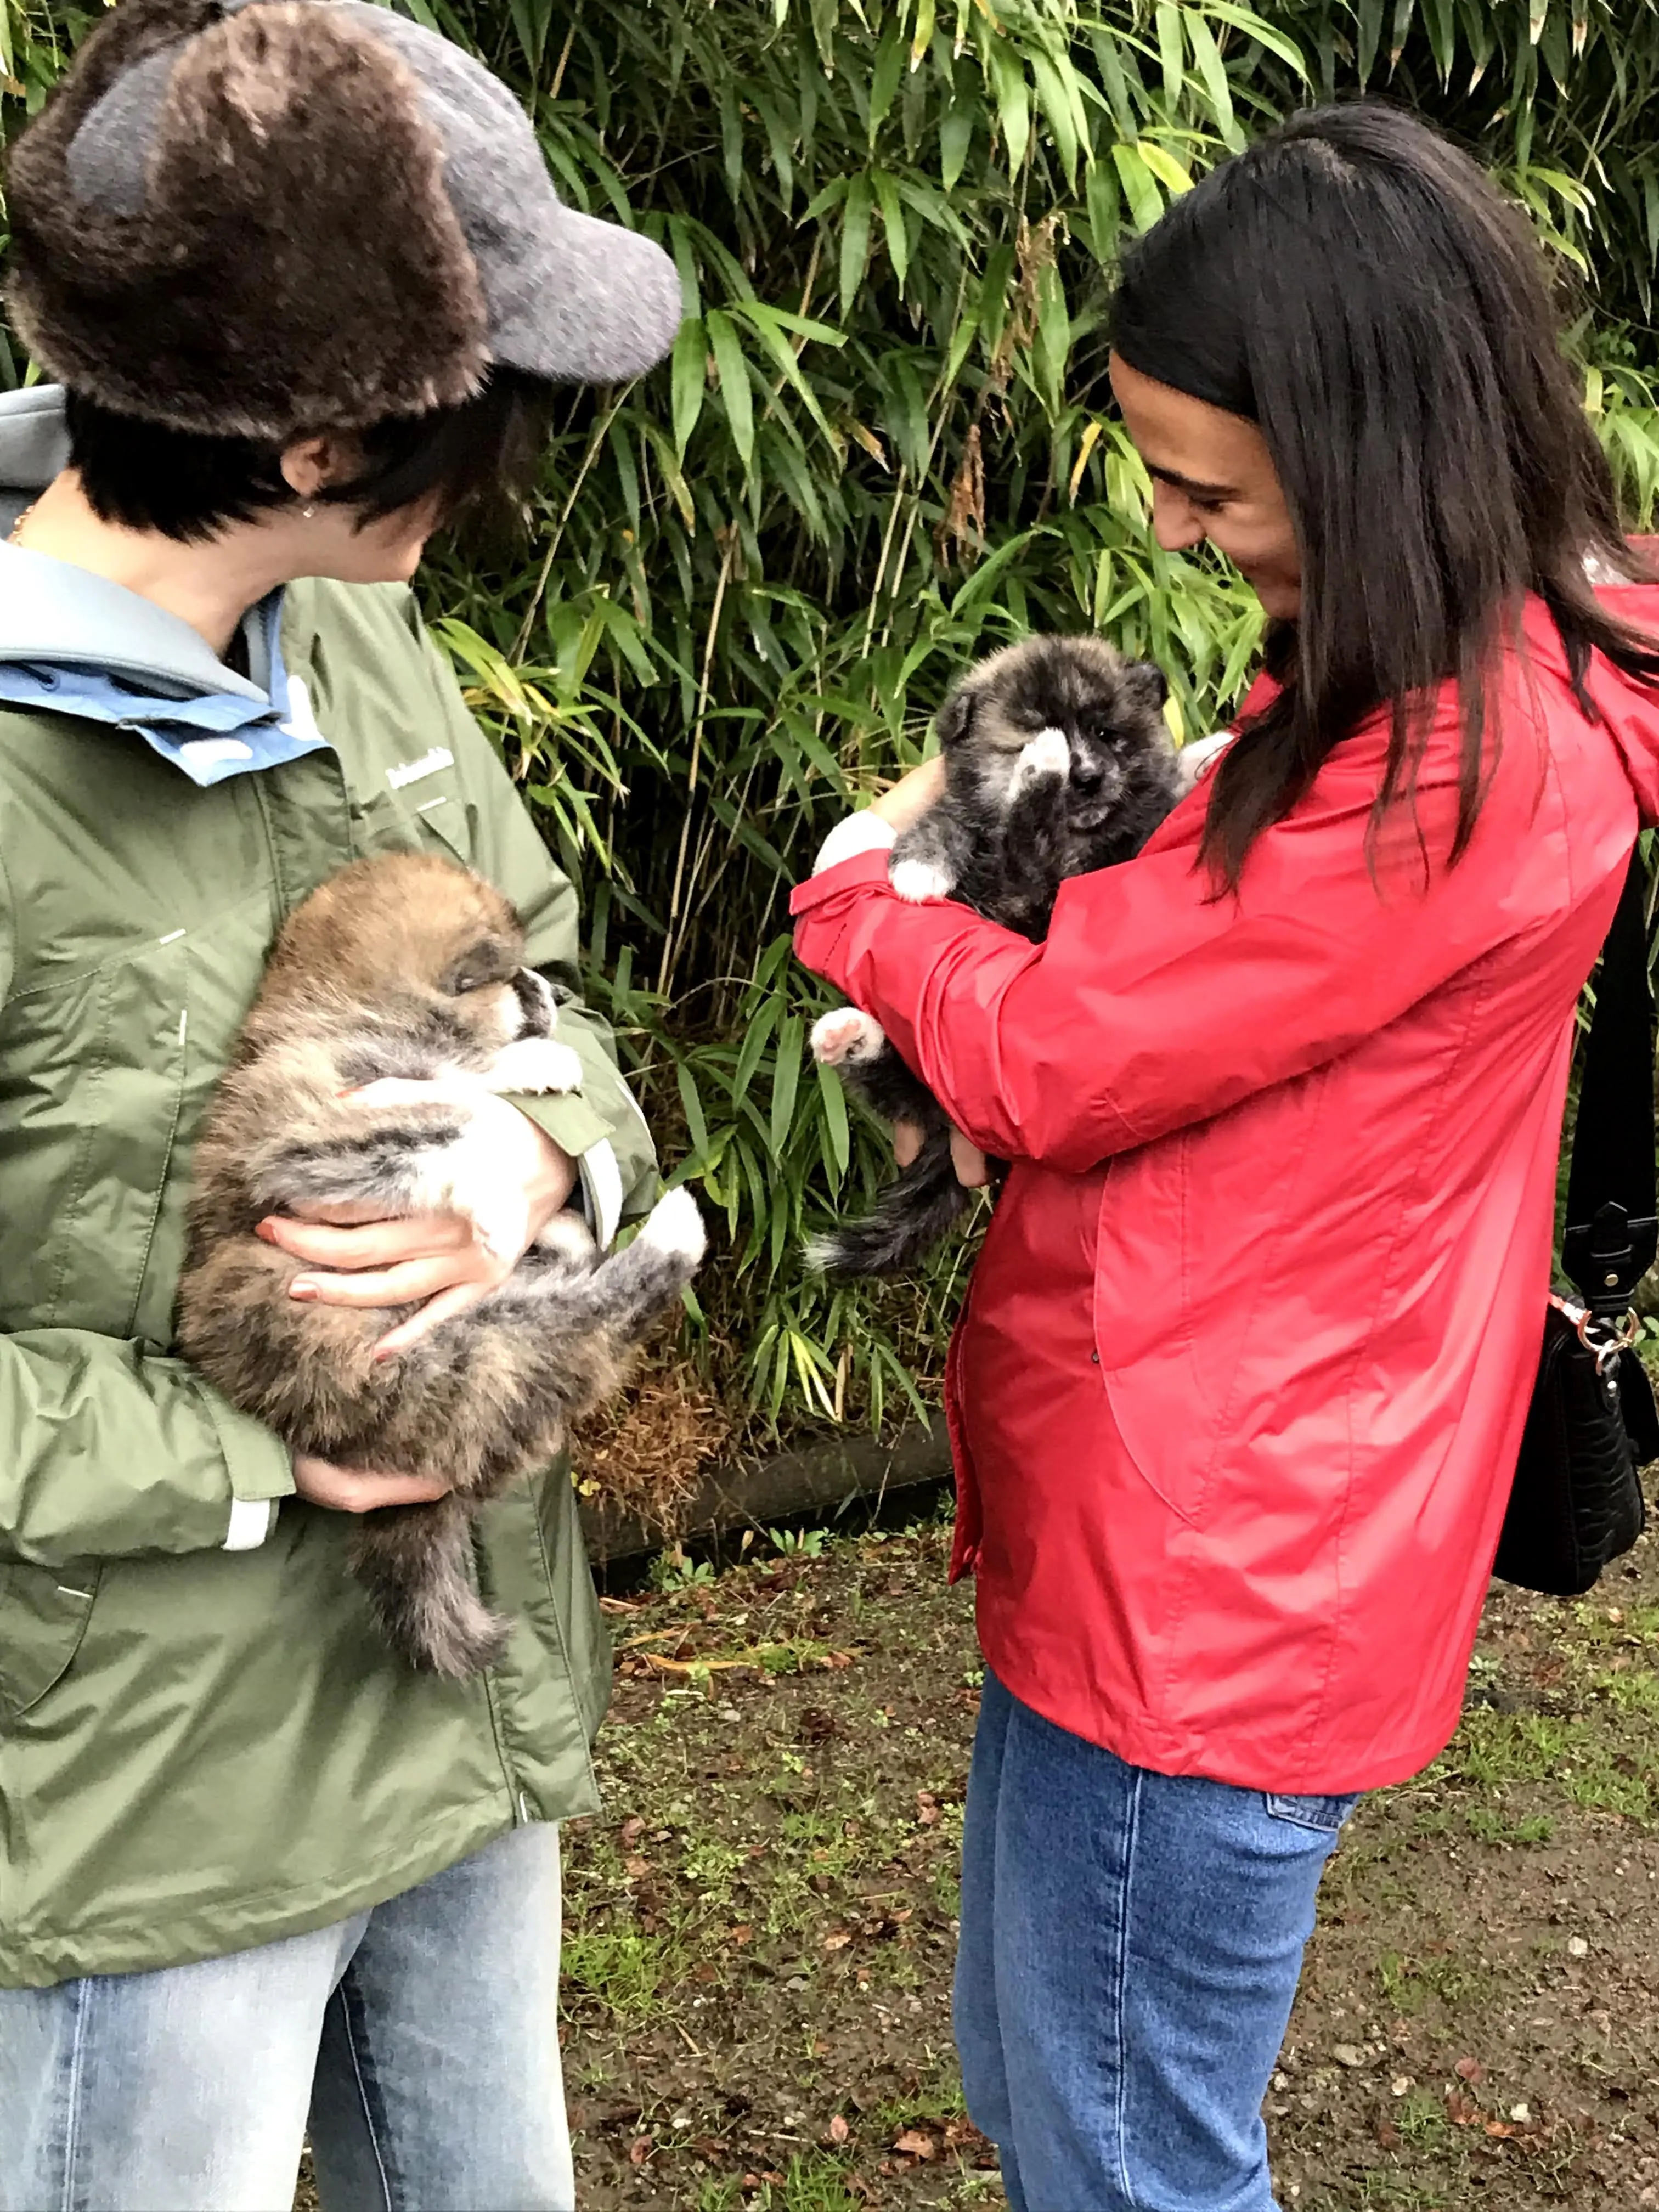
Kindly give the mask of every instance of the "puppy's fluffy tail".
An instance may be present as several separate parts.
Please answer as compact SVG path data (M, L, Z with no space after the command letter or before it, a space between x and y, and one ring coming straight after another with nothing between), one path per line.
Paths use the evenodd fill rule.
M485 1607L476 1588L471 1540L471 1514L465 1502L453 1494L432 1503L384 1508L365 1516L353 1537L352 1566L391 1644L415 1668L459 1680L497 1663L505 1648L507 1624Z
M957 1180L951 1155L949 1126L929 1130L919 1156L882 1192L869 1215L808 1242L805 1255L808 1265L836 1280L890 1275L913 1269L965 1211L970 1195Z

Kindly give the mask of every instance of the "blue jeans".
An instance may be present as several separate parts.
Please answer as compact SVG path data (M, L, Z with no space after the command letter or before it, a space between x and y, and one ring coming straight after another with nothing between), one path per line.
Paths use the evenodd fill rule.
M0 2212L289 2212L307 2116L320 2192L328 2212L571 2212L574 2191L556 2031L560 1887L556 1827L520 1828L416 1888L346 1923L197 1965L68 1982L48 1989L0 1990Z
M1261 2109L1291 2008L1320 1876L1354 1798L1273 1796L1208 1780L1150 1773L1048 1722L1016 1699L987 1668L967 1803L955 2027L970 2118L999 2146L1008 2200L1017 2212L1274 2212Z

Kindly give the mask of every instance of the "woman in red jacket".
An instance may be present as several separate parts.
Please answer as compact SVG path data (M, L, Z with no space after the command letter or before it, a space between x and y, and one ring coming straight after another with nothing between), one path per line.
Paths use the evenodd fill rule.
M953 1116L967 1177L989 1152L1012 1163L952 1350L946 1391L961 1486L957 1567L975 1571L987 1680L969 1789L956 2017L970 2112L1000 2146L1011 2203L1030 2212L1264 2212L1272 2204L1260 2104L1288 2017L1322 1867L1358 1792L1416 1772L1451 1736L1540 1342L1571 1018L1659 781L1659 593L1629 580L1598 597L1589 575L1634 579L1607 473L1562 357L1538 248L1475 165L1409 117L1366 104L1306 115L1209 176L1131 252L1115 308L1113 388L1153 483L1156 534L1171 550L1210 541L1237 563L1270 617L1266 665L1231 745L1137 861L1065 885L1045 944L1033 946L948 902L906 905L889 886L883 847L938 793L933 763L847 825L795 904L799 956L875 1017Z

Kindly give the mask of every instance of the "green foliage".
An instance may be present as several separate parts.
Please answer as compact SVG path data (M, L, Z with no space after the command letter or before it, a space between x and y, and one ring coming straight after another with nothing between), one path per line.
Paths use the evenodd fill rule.
M1659 256L1659 154L1643 118L1659 92L1659 0L624 0L556 9L544 0L400 0L409 13L473 46L527 102L565 196L660 238L678 262L689 316L671 362L636 386L572 398L562 411L525 550L438 557L428 583L438 631L587 902L594 991L609 1004L667 1158L699 1187L723 1234L695 1322L703 1355L760 1421L884 1417L922 1402L954 1305L963 1255L945 1253L917 1285L835 1293L803 1273L799 1243L830 1210L859 1206L889 1170L884 1137L809 1060L804 1037L825 995L789 963L785 895L839 813L921 756L932 710L963 664L1029 626L1094 627L1167 665L1177 734L1211 729L1238 693L1258 636L1255 600L1219 562L1163 554L1149 538L1146 480L1108 408L1103 317L1115 252L1207 166L1298 102L1368 86L1407 97L1479 145L1545 231L1570 282L1587 397L1639 523L1659 493L1652 343L1642 332ZM94 9L0 0L9 124L39 99Z

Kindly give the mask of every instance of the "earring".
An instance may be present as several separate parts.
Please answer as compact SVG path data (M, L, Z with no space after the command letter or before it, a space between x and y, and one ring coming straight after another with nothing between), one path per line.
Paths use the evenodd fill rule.
M308 520L313 519L316 512L314 504L307 504L302 511L302 518Z

